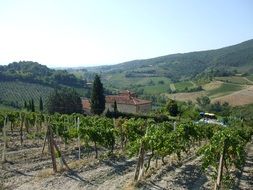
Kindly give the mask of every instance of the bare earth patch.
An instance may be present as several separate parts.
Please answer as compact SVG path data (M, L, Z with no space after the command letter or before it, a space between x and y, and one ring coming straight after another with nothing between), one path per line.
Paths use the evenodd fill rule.
M221 102L227 102L231 105L233 106L237 106L249 104L253 103L253 86L249 86L248 88L238 91L234 92L231 94L224 96L213 99L212 102L220 101Z
M253 188L253 154L253 142L249 143L248 143L246 147L247 154L245 162L245 164L242 171L239 175L238 177L239 177L236 181L235 189L246 190L252 190Z
M207 91L219 88L219 87L224 83L220 81L213 81L209 83L202 86L203 89Z
M205 96L206 94L206 92L204 91L200 91L198 92L183 93L167 94L166 95L167 97L171 99L174 99L178 101L189 101L189 100L193 102L196 102L197 97Z

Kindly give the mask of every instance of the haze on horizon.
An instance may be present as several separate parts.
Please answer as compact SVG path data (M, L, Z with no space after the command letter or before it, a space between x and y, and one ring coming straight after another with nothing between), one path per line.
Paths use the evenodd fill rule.
M125 1L121 0L77 0L73 1L69 0L6 0L8 1L0 0L0 64L5 65L14 61L26 60L29 61L36 61L42 64L52 67L67 67L90 66L110 64L114 64L137 59L143 59L176 53L181 53L204 50L215 49L239 43L253 38L253 1L249 0L215 0L211 1L191 0L187 1L179 0L172 0L168 1L158 0L154 1L134 0Z

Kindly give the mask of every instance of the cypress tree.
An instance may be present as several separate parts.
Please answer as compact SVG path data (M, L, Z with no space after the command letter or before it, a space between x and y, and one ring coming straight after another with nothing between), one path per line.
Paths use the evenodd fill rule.
M40 97L39 104L39 108L40 112L43 112L43 104L42 97Z
M117 106L117 102L115 100L114 102L114 106L113 106L115 114L117 112L118 112Z
M118 111L117 107L117 103L115 99L113 107L114 111L114 117L116 118Z
M32 98L31 103L31 111L34 112L35 112L35 108L34 101Z
M27 103L25 99L24 104L24 108L27 109Z
M93 85L91 97L91 113L100 115L101 114L102 114L105 108L105 99L103 85L101 82L100 77L97 75L96 75L94 80Z
M32 109L32 104L31 100L29 100L27 108L27 111L31 111Z

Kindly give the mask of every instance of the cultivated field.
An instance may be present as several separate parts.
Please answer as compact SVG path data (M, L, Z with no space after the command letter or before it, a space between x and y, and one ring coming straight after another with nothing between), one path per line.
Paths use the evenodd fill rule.
M3 164L0 169L1 175L1 181L4 189L11 190L16 189L20 190L47 189L61 189L65 190L76 189L116 189L127 189L125 190L136 189L161 189L189 189L202 187L202 189L211 189L212 184L210 180L201 170L200 158L194 155L194 149L192 149L192 153L183 155L182 165L178 165L175 155L166 158L167 165L163 165L160 160L157 165L154 161L151 164L151 169L138 184L134 183L134 175L137 162L137 158L128 159L122 156L107 158L105 152L101 148L100 159L94 159L93 149L82 148L81 160L78 160L78 151L74 142L70 142L66 147L61 147L62 151L67 162L72 171L64 171L64 167L61 173L53 174L51 160L47 147L42 154L43 143L43 139L25 139L22 147L19 143L19 135L14 132L14 135L8 134L9 138L7 153L7 162ZM0 141L1 145L0 151L2 152L2 141ZM63 144L59 138L58 140L59 144ZM60 163L58 160L58 168Z
M243 78L246 78L244 77L220 77L222 80L213 81L202 86L204 90L202 91L186 93L181 93L167 94L165 95L171 99L175 99L179 101L189 101L196 102L196 98L199 97L204 96L208 96L211 100L213 102L219 101L222 102L228 102L230 105L235 106L244 105L253 103L253 85L249 83L252 81ZM231 80L232 80L232 78L235 83L230 82L226 82L224 81ZM243 81L251 85L242 84L239 82L243 82Z
M212 99L212 102L218 101L223 102L227 102L231 105L233 106L237 106L249 104L253 103L253 86L250 86L246 88L242 90L241 90L231 93L231 94L216 98Z

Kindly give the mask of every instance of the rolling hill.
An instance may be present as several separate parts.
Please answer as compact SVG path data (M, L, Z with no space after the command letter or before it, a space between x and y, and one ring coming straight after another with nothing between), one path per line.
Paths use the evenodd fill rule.
M194 52L181 54L176 54L158 57L150 59L142 60L136 60L119 64L114 65L94 67L90 67L86 68L88 71L100 73L101 72L106 74L109 73L119 73L123 72L126 77L143 77L164 76L169 78L175 81L194 77L203 72L207 72L211 73L216 76L222 75L226 75L230 74L234 72L244 72L253 73L253 40L249 40L239 44L214 50Z
M20 62L15 62L5 66L0 66L0 107L11 107L20 108L24 105L24 101L28 101L34 98L35 105L38 106L40 96L46 102L49 95L55 88L67 87L68 88L73 88L79 92L80 96L84 96L84 81L71 74L64 70L57 70L51 69L45 66L35 62L27 61Z
M111 91L115 92L120 90L127 89L134 91L141 97L151 99L156 99L157 96L166 94L171 95L168 97L177 97L181 100L194 97L205 95L209 96L214 99L219 100L218 98L242 90L247 89L247 85L252 85L253 69L253 40L249 40L239 44L214 50L203 51L180 54L176 54L158 57L150 59L132 61L113 65L85 68L87 71L101 74L105 87ZM219 87L212 89L204 89L203 86L221 81L222 83Z
M169 55L143 60L136 60L114 65L103 66L82 68L74 68L66 70L54 70L35 62L29 61L15 62L5 66L0 66L0 104L9 106L16 105L21 106L24 100L33 98L37 103L39 95L46 99L49 94L54 88L65 87L75 88L83 97L85 92L84 85L85 81L82 78L91 83L96 72L101 75L107 93L113 93L124 89L128 89L134 91L141 97L157 101L159 98L168 96L173 98L175 97L181 100L191 100L199 96L207 95L214 100L235 100L230 96L238 96L238 94L244 94L253 84L253 40L249 40L239 44L214 50ZM208 86L216 86L213 88L205 88ZM249 101L244 101L247 103L251 102L251 98Z

